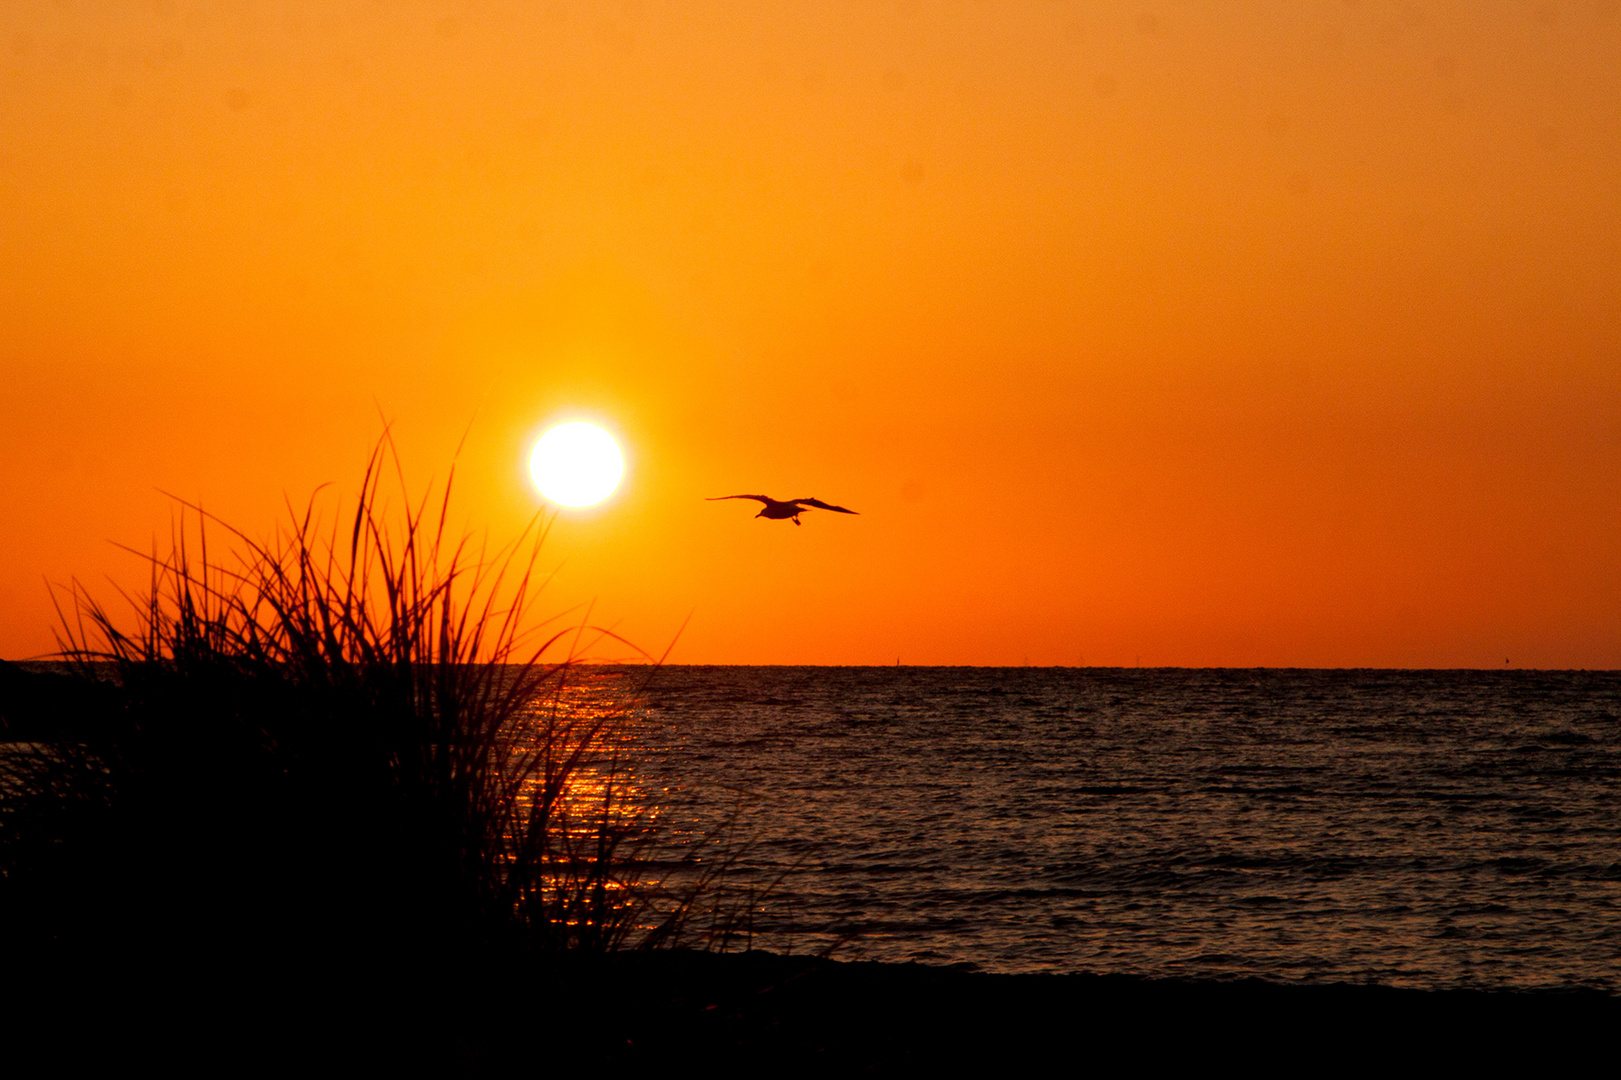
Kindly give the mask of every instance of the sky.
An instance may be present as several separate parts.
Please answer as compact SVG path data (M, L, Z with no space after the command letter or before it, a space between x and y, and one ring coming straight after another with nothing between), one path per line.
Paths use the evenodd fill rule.
M1492 667L1621 668L1621 5L1614 0L1406 2L1377 0L569 2L12 2L0 6L0 653L16 660L55 649L51 586L78 579L100 597L145 584L137 550L169 536L179 495L260 536L322 484L351 495L386 421L415 491L455 473L455 527L503 542L546 508L524 471L529 447L556 420L594 419L623 443L626 482L598 508L556 512L543 554L546 611L610 626L649 652L687 663ZM753 519L754 503L703 501L738 491L825 498L861 514L807 513L802 526Z

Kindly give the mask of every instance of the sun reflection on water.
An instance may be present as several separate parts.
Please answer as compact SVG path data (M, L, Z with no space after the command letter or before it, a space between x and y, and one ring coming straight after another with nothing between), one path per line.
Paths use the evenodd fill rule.
M712 903L726 891L715 877L716 862L705 858L710 839L689 828L667 828L669 808L685 794L669 783L655 784L644 780L640 733L646 719L645 702L622 671L575 666L513 725L507 748L508 774L518 786L512 814L501 839L512 878L525 884L513 899L536 930L560 945L611 947L637 940L666 939L688 931L700 896ZM728 935L736 918L705 910L709 931L724 923Z

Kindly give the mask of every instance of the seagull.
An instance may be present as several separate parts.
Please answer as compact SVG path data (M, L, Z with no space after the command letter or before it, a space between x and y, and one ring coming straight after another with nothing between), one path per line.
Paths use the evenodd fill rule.
M719 501L727 499L749 499L758 501L764 504L764 509L754 516L773 520L792 519L796 526L800 525L799 516L806 508L818 508L848 514L857 514L857 512L840 506L832 505L815 498L801 498L783 501L776 500L764 495L754 494L741 494L710 498L705 501Z

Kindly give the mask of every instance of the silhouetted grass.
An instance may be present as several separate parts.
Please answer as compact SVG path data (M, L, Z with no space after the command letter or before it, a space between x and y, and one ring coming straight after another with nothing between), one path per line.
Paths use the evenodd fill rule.
M324 524L313 499L267 541L255 540L185 503L169 549L151 554L148 588L125 596L130 614L111 611L75 582L63 610L62 655L78 689L34 725L33 742L0 750L0 894L4 918L46 949L196 958L262 956L280 962L405 962L506 951L609 950L691 944L724 948L737 941L755 897L719 887L728 860L656 860L657 829L629 783L616 732L625 715L581 704L567 693L583 648L607 632L534 620L541 519L514 545L492 552L448 531L449 491L389 510L380 488L393 451L385 435L370 459L353 513Z

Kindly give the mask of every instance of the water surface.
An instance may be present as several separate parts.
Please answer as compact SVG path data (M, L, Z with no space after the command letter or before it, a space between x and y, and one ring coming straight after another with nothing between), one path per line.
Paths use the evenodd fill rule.
M703 811L673 804L672 825L711 828L739 795L754 868L780 880L756 945L810 952L848 936L845 956L977 965L981 969L1375 982L1411 987L1621 985L1621 673L1014 669L666 667L655 675L639 713L640 778L650 791L683 789L703 797ZM604 692L646 672L601 672L595 676Z

